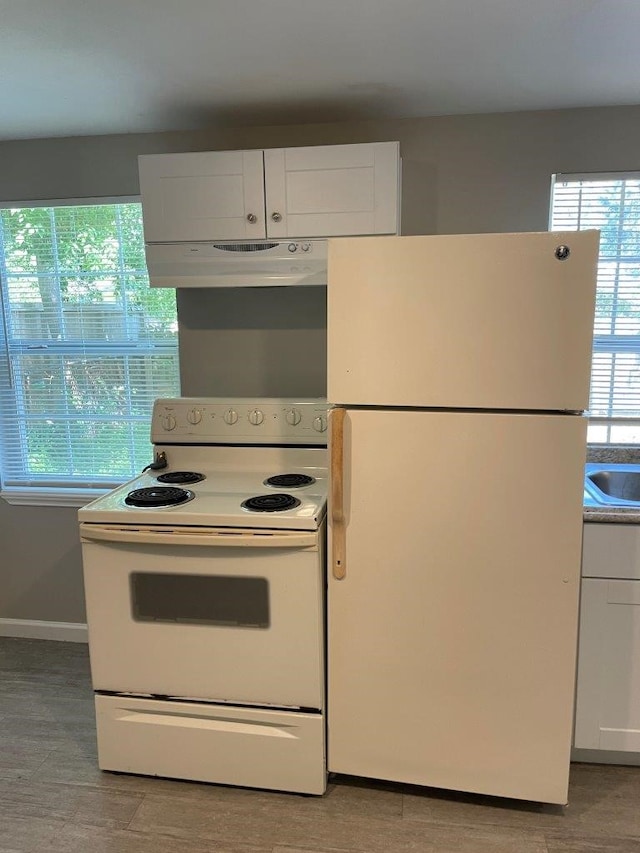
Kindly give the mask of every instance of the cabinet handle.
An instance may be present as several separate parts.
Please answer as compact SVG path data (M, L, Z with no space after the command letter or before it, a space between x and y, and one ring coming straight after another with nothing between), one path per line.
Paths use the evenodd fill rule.
M249 213L246 218L247 218L248 222L253 223L257 222L257 217L254 213Z
M271 216L271 219L275 222L280 222L282 219L282 215L278 212L273 212Z

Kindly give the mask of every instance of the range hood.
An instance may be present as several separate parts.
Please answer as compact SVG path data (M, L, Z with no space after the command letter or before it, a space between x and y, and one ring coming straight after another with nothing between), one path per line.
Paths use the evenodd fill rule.
M288 240L282 241L236 242L150 243L145 246L147 265L151 287L193 288L212 287L259 287L301 285L324 285L327 281L327 241L309 240Z

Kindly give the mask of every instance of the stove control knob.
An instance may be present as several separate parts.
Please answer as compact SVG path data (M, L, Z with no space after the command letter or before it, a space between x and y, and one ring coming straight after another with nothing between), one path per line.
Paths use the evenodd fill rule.
M298 425L302 418L300 411L296 409L291 409L286 412L286 420L289 425L294 426Z
M249 422L253 425L260 425L264 420L264 415L259 409L255 409L250 412L248 416Z
M315 431L321 432L325 432L327 428L327 421L325 416L317 416L313 422L313 427Z
M199 409L193 408L187 414L187 419L191 425L195 425L199 423L202 419L202 413Z
M161 423L164 430L169 431L173 430L176 426L176 420L173 415L169 414L162 417Z
M234 409L230 409L225 412L223 417L225 422L229 425L232 425L236 423L238 419L238 414Z

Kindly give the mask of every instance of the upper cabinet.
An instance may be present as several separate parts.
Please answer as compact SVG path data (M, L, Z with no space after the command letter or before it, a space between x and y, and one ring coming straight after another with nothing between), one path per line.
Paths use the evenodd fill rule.
M264 151L266 212L266 237L315 237L397 233L399 229L399 144L381 143L275 149Z
M146 242L174 242L212 240L240 240L263 237L265 228L263 151L225 151L181 154L143 155L139 156L139 171L145 238Z
M183 154L144 155L139 157L140 189L142 198L145 238L146 243L221 240L247 240L399 233L399 146L397 142L378 143L241 151L206 152Z

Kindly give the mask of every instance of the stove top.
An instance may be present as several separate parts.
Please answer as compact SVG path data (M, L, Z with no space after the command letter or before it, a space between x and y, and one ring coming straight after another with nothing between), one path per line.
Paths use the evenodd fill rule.
M167 468L155 471L147 469L140 476L79 509L79 520L83 522L146 524L173 524L218 527L317 530L326 514L327 484L327 448L298 448L195 446L182 447L158 445L155 453L165 452L168 463ZM187 495L168 506L162 499L174 493ZM200 474L199 480L181 480L185 472ZM138 496L142 493L142 505L132 505L131 495Z
M214 527L317 530L325 516L327 495L327 401L313 398L278 399L274 398L170 398L155 401L151 424L154 464L131 481L88 504L79 511L80 522L158 525L188 525Z

